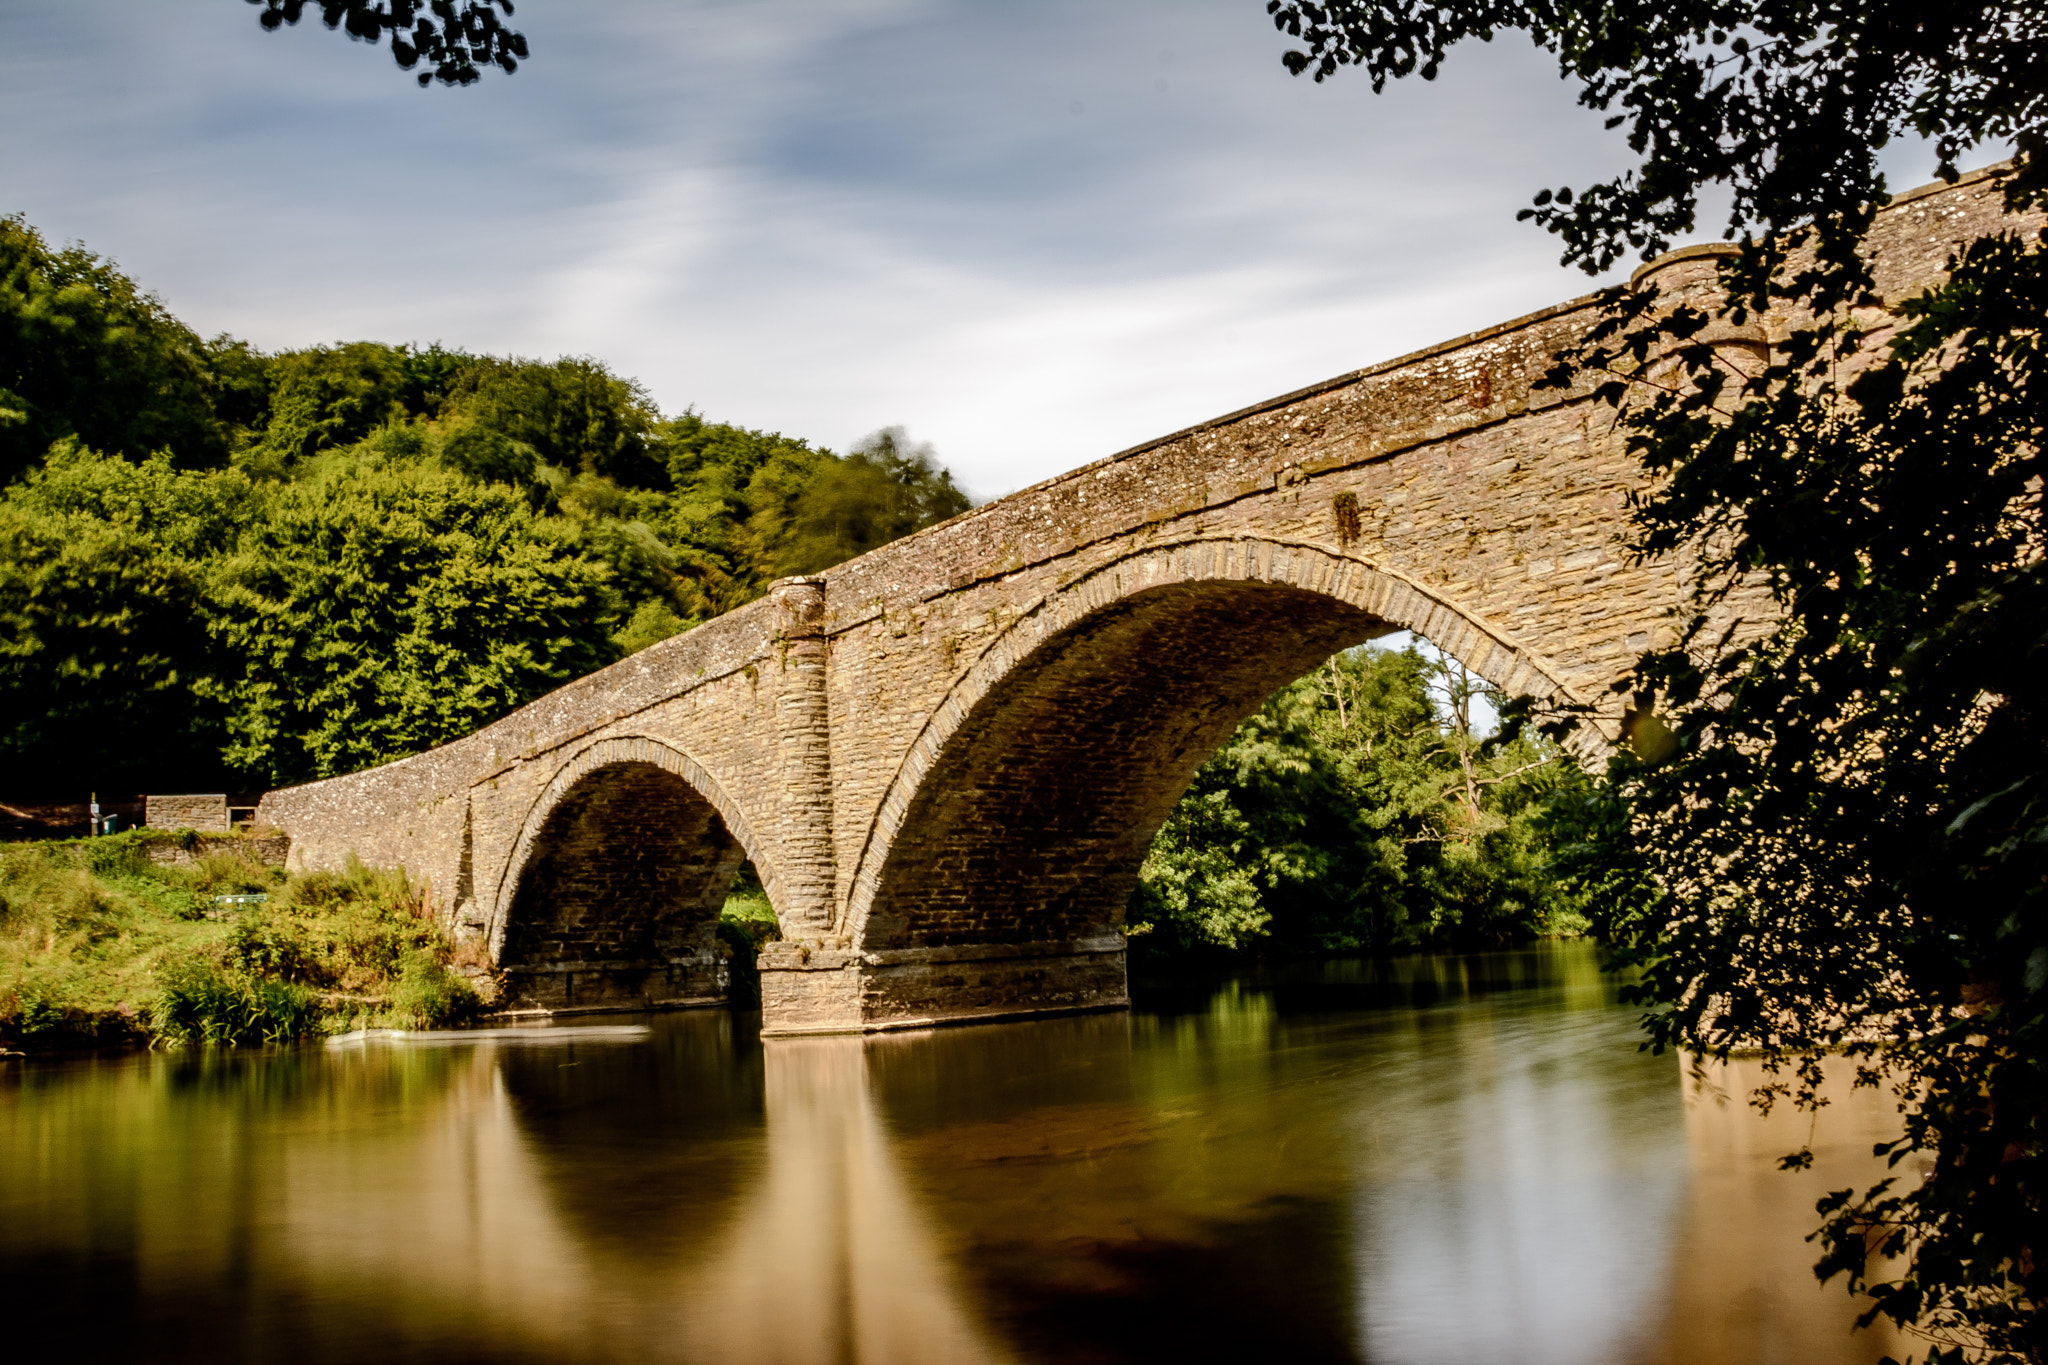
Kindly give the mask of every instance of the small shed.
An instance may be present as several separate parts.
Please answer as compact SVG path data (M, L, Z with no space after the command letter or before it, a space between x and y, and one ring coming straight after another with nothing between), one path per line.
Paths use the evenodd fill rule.
M150 828L169 829L191 829L196 831L226 833L231 831L230 817L227 794L148 795L145 799L145 825Z

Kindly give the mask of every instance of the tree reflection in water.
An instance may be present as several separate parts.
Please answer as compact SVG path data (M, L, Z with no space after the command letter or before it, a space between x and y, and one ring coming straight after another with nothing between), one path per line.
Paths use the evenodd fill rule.
M1773 1159L1805 1137L1802 1117L1758 1121L1739 1100L1755 1079L1734 1068L1729 1105L1687 1096L1676 1059L1637 1054L1631 1010L1616 1007L1589 948L1564 944L1521 954L1311 966L1171 991L1134 1012L875 1039L760 1040L726 1014L666 1016L639 1040L141 1056L0 1070L0 1303L15 1342L62 1346L64 1359L559 1361L831 1362L1232 1360L1699 1365L1733 1359L1859 1365L1898 1345L1847 1331L1857 1304L1811 1282L1805 1233L1817 1191L1864 1179L1886 1115L1881 1095L1842 1096L1820 1119L1816 1172L1781 1176Z

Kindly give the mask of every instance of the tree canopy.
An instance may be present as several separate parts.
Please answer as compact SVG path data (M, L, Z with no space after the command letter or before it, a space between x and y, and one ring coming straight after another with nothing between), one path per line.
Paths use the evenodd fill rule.
M1632 251L1653 257L1693 229L1701 191L1717 183L1731 193L1722 305L1661 310L1652 291L1608 290L1606 321L1551 381L1594 375L1653 481L1634 506L1633 552L1694 556L1691 596L1676 608L1671 644L1647 653L1619 688L1675 740L1670 753L1618 758L1601 790L1560 814L1623 962L1643 968L1652 1038L1708 1057L1755 1050L1772 1075L1755 1100L1821 1106L1824 1054L1854 1057L1859 1083L1894 1087L1905 1127L1889 1158L1924 1157L1929 1173L1825 1199L1822 1273L1846 1273L1880 1311L1929 1342L1928 1361L2040 1361L2048 1347L2038 1315L2048 1278L2042 1255L2043 1008L2048 1002L2048 775L2043 765L2048 642L2042 353L2048 291L2039 231L2018 228L2048 203L2040 161L2048 103L2048 10L2015 0L1930 6L1884 0L1583 3L1579 0L1273 3L1268 12L1301 46L1284 58L1294 72L1433 76L1458 40L1521 31L1553 54L1585 104L1625 126L1637 164L1588 189L1544 189L1524 213L1563 239L1565 261L1597 272ZM1974 149L2011 150L1998 172L2014 227L1963 246L1942 283L1886 310L1859 247L1887 192L1878 153L1899 137L1925 139L1945 180ZM1804 320L1751 366L1717 357L1709 325L1771 307ZM1738 604L1761 588L1772 610L1744 621ZM1647 368L1652 348L1676 355L1669 375Z
M1465 0L1428 4L1407 0L1267 0L1276 27L1304 44L1282 57L1289 70L1321 81L1355 65L1381 90L1390 78L1435 76L1457 42L1519 32L1555 56L1561 77L1579 87L1578 103L1606 115L1609 128L1624 127L1637 164L1591 187L1543 189L1525 213L1564 240L1564 261L1596 274L1633 251L1648 260L1696 229L1701 190L1719 184L1731 194L1725 232L1767 248L1794 228L1813 228L1831 273L1854 272L1845 259L1888 194L1878 153L1904 136L1930 143L1938 177L1953 181L1963 156L1986 145L2013 144L2015 195L2037 197L2048 93L2048 13L2030 0L1971 0L1939 5L1901 0ZM1818 274L1792 287L1828 287Z
M510 0L359 0L313 0L327 29L342 29L351 39L380 46L388 37L393 58L401 69L409 71L423 63L429 68L415 77L422 88L437 80L444 84L466 86L480 80L484 69L494 66L510 75L529 54L525 36L506 28L496 12L500 10L510 19L515 9ZM246 0L263 8L258 21L267 32L300 22L309 0Z
M797 439L660 411L643 386L588 356L543 361L360 340L267 354L225 336L204 344L111 264L78 246L53 251L20 219L0 221L0 406L0 762L19 792L203 782L266 786L357 769L451 740L556 686L758 596L777 575L821 570L968 506L933 454L892 427L842 457Z
M75 437L97 448L142 458L159 449L175 449L187 465L225 464L228 442L213 401L216 382L202 341L112 264L78 245L55 250L19 214L0 219L0 482L19 476L59 438Z
M1144 863L1128 917L1136 962L1216 960L1258 952L1307 955L1436 947L1477 949L1586 928L1576 895L1553 874L1542 816L1554 799L1590 785L1554 744L1532 734L1482 734L1474 721L1474 701L1500 696L1456 664L1411 647L1395 650L1369 646L1345 652L1270 698L1202 768L1167 820Z

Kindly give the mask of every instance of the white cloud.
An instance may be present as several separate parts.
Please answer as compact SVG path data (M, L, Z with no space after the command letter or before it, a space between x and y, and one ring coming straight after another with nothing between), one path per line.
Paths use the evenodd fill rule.
M1060 0L998 5L959 0L521 6L533 60L469 90L419 90L382 55L316 27L265 35L233 0L155 0L147 7L11 0L0 15L0 207L114 256L195 325L277 347L359 336L543 355L589 352L644 380L662 404L842 445L884 423L908 423L980 494L1001 492L1236 406L1527 311L1586 287L1513 212L1538 187L1608 173L1623 155L1527 44L1509 41L1455 54L1441 79L1372 96L1362 80L1290 80L1259 0Z

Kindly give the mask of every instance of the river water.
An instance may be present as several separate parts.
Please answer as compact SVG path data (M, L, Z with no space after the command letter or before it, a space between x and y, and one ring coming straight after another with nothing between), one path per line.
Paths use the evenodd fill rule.
M1874 1174L1868 1145L1889 1133L1884 1096L1841 1093L1815 1131L1816 1170L1787 1176L1773 1159L1808 1137L1807 1117L1758 1118L1739 1101L1753 1077L1722 1073L1701 1093L1672 1058L1647 1055L1586 944L1496 954L1329 963L1219 981L1138 988L1133 1012L865 1039L760 1041L746 1018L707 1012L485 1039L8 1064L0 1072L0 1304L8 1340L65 1360L709 1362L1285 1362L1862 1365L1902 1346L1878 1331L1851 1334L1856 1302L1810 1275L1814 1197Z

